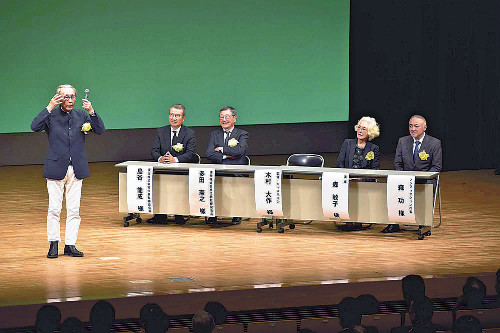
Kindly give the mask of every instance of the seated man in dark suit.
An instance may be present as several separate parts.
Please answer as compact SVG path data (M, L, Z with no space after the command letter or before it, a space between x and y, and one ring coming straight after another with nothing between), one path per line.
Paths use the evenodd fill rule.
M216 130L211 133L205 156L210 160L211 163L218 164L247 165L246 151L248 146L248 140L249 136L247 132L234 126L237 119L237 115L236 111L233 107L227 106L220 109L219 116L221 128ZM241 221L241 217L233 217L232 222L234 224L239 224ZM208 218L208 223L215 223L218 219L215 217Z
M440 172L442 168L442 154L441 141L425 133L427 127L425 117L418 115L414 115L410 118L409 125L409 129L410 135L400 138L397 145L394 163L395 170L414 171ZM381 232L390 233L400 231L399 225L395 224L390 224ZM427 181L434 185L434 191L437 184L436 179ZM416 183L421 182L417 179Z
M194 130L182 125L185 119L186 115L184 106L180 104L175 104L170 108L169 117L170 125L165 126L158 129L153 144L151 152L152 157L160 163L195 163L199 161L195 151L196 142ZM167 224L167 214L156 214L146 222L157 224ZM180 215L175 215L175 224L185 224L185 219Z

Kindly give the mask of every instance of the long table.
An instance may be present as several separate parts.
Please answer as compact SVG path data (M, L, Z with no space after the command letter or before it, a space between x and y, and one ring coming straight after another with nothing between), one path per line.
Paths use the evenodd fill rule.
M434 224L434 213L435 201L439 191L439 172L420 172L385 170L348 169L338 168L285 166L198 164L186 163L164 164L155 162L127 161L116 164L116 167L125 168L130 165L139 165L152 166L154 171L153 180L153 205L155 214L168 214L189 215L188 170L193 167L201 167L214 168L216 172L215 187L215 215L224 217L241 216L249 218L262 218L256 211L254 199L254 180L252 176L255 170L272 168L281 170L284 176L282 180L282 189L283 219L310 221L335 221L323 215L321 195L321 173L335 171L349 173L351 179L376 178L378 182L351 181L349 185L349 212L351 221L365 223L389 224L387 213L387 196L385 179L390 175L412 175L421 180L437 179L438 186L434 196L432 184L416 184L414 197L416 226L436 227L441 224L441 214L438 224ZM128 214L127 203L127 181L126 172L119 172L119 212ZM231 174L249 174L251 177L223 177Z

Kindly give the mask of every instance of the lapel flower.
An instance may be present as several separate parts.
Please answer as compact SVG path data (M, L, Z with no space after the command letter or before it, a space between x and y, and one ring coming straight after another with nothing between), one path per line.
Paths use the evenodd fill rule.
M366 154L365 158L368 162L369 161L374 159L374 152L372 151L370 151Z
M177 152L179 152L183 150L183 145L182 143L178 143L173 146L171 147Z
M88 122L87 122L82 125L81 131L85 133L83 134L88 134L88 131L92 130L90 129L92 128L90 123Z
M234 147L240 142L234 138L231 138L228 142L228 146L230 147Z
M430 155L425 152L425 150L424 150L420 152L419 153L418 155L420 159L425 161L426 160L428 159Z

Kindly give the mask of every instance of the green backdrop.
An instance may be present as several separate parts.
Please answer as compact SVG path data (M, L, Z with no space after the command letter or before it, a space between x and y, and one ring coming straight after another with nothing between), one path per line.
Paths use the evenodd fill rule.
M349 56L349 0L149 0L137 1L115 0L0 0L0 50L1 86L0 133L29 132L31 122L35 115L47 105L59 84L70 83L76 87L80 99L85 88L89 88L91 101L109 129L160 127L168 122L168 107L175 103L185 104L187 112L186 124L190 126L218 125L218 110L225 105L231 105L238 110L238 124L265 124L348 120ZM81 101L77 100L76 108L81 108Z

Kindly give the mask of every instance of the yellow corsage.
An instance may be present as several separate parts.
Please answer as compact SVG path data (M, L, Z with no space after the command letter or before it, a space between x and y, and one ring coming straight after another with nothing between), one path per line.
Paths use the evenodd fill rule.
M420 159L425 161L426 160L428 159L430 155L425 152L425 150L424 150L420 152L419 153L418 155Z
M183 145L182 143L178 143L173 146L171 147L177 152L179 152L183 150Z
M92 128L90 123L88 122L87 122L82 125L81 131L85 133L83 134L88 134L88 131L92 130L90 129Z
M365 159L369 161L374 159L374 152L372 151L370 151L366 154Z
M231 138L228 142L228 146L230 147L234 147L240 142L234 138Z

